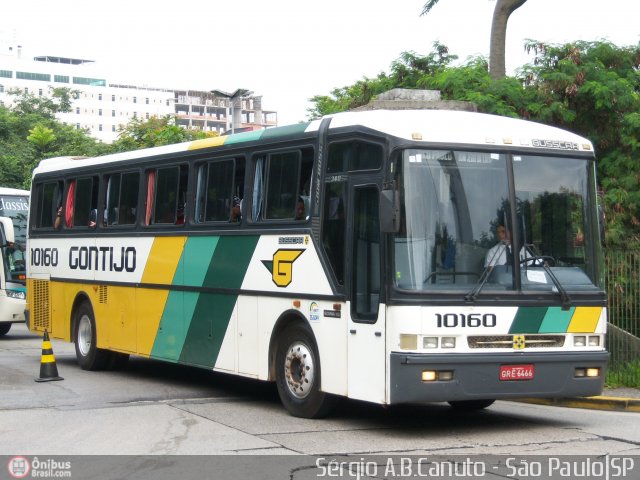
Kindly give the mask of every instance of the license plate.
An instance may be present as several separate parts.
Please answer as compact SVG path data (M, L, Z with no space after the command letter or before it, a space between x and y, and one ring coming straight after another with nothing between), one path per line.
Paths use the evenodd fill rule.
M534 364L526 364L524 365L504 365L500 366L499 373L499 377L500 381L515 381L530 380L534 378Z

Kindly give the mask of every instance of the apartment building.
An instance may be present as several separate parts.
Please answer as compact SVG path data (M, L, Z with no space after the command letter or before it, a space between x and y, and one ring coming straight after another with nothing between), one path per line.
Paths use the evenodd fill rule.
M0 47L0 103L9 106L13 98L7 93L14 88L35 95L48 96L53 88L65 87L79 92L78 98L73 102L72 112L58 114L60 121L86 131L92 136L109 144L116 139L121 128L135 118L145 120L155 116L176 115L179 126L211 132L223 133L230 130L241 131L277 126L277 111L262 111L262 98L248 92L243 96L231 98L208 92L146 87L109 81L107 76L93 60L52 56L24 57L21 47Z

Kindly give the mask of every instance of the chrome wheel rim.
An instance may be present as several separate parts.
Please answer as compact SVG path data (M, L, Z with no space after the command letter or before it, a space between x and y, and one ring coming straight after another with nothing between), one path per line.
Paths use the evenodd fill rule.
M92 340L92 328L91 321L88 315L84 314L79 320L78 331L77 335L78 337L77 341L79 350L82 356L87 356L91 350Z
M313 387L315 374L314 361L311 349L305 344L301 342L294 342L288 349L284 364L285 380L289 391L295 398L302 399L306 398L310 393Z

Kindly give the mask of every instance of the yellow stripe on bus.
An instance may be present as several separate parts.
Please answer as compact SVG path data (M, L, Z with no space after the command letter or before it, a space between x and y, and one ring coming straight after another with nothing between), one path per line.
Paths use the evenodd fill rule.
M573 333L591 333L595 331L602 311L602 307L577 307L566 332Z
M155 238L148 258L142 278L142 283L170 285L172 281L187 238L186 237L159 237Z
M188 147L188 150L201 149L201 148L214 147L220 146L224 144L227 137L223 136L217 136L219 137L214 137L203 139L193 141Z
M142 278L142 283L170 286L172 282L186 242L186 237L157 237L154 241ZM138 322L138 354L149 356L151 352L169 293L169 289L150 289L140 288L137 293L137 317L144 320Z

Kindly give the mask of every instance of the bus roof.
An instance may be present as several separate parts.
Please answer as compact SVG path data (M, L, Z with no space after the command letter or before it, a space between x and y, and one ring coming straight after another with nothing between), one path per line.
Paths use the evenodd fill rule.
M330 119L330 130L354 127L361 127L381 132L407 141L469 146L474 145L545 149L559 151L593 152L593 145L589 140L565 130L530 121L480 113L461 111L437 110L372 110L337 113L323 118ZM42 160L33 174L83 166L89 166L209 148L233 145L239 143L280 138L294 138L318 131L322 118L314 121L291 125L210 138L165 146L107 155L100 157L59 157Z
M18 189L6 187L0 187L0 195L6 195L23 196L27 196L31 195L29 190Z

